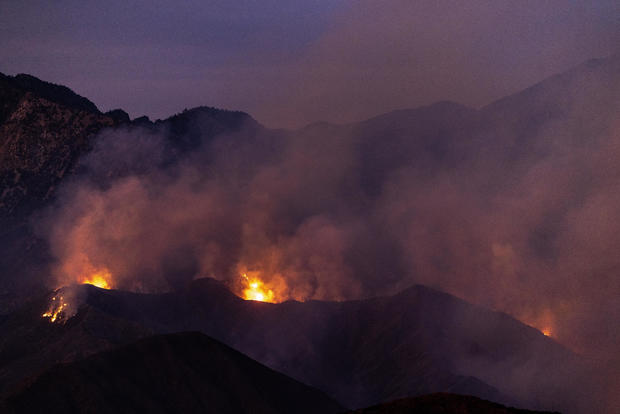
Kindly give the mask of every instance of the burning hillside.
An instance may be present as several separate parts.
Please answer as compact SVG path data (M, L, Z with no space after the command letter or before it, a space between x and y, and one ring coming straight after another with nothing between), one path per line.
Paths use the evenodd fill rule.
M61 321L65 319L66 315L67 308L69 307L69 303L65 300L64 296L57 291L51 299L48 310L43 313L42 316L44 318L49 318L49 321L53 323L57 321Z
M618 243L610 218L619 201L603 189L613 185L615 165L599 154L618 154L617 136L605 130L597 137L601 150L581 154L569 152L573 141L556 137L552 127L528 132L527 139L544 148L509 165L501 161L513 156L499 123L507 106L521 108L520 96L478 112L449 103L386 115L351 127L319 127L283 134L262 128L247 117L200 107L158 124L101 133L92 152L80 160L80 175L66 185L54 206L47 211L46 235L55 261L56 286L89 281L100 286L140 292L160 292L178 288L197 278L207 276L226 281L242 298L271 302L291 300L346 300L386 294L414 282L436 286L452 294L515 316L575 349L583 350L595 343L611 352L617 334L605 328L604 317L612 313L617 284L606 270L616 267L612 254L603 255L604 247ZM553 120L565 130L577 123L591 125L587 114L574 113L572 118ZM207 135L215 122L225 116L235 120L225 134ZM601 177L601 186L584 187L590 178L582 172ZM606 280L611 289L598 290L592 280ZM527 124L528 113L514 112L525 118L514 125ZM468 127L476 120L482 131ZM568 111L562 101L557 112ZM555 83L544 86L554 93ZM557 150L568 157L553 156ZM597 300L600 292L608 299ZM596 279L584 276L596 272Z
M0 2L0 50L7 54L0 76L0 298L0 400L3 378L11 383L10 367L30 373L41 371L36 361L62 361L157 332L200 329L270 365L357 404L427 392L457 390L503 398L514 395L533 407L553 408L559 400L569 410L582 400L599 399L609 412L620 412L620 254L620 53L620 1L534 2L339 1L325 2L175 2L163 0L154 7L145 1L128 8L83 3L68 10L51 2ZM94 103L67 88L21 73L32 70L92 93L99 104L111 109L124 100L130 107L102 112ZM205 104L168 116L169 109ZM285 129L298 119L312 122Z
M112 275L107 269L103 269L95 272L88 275L79 277L78 282L82 284L89 284L104 289L112 289Z
M74 175L60 186L51 204L30 221L43 247L22 250L21 265L39 248L29 270L40 286L58 287L84 283L132 292L161 292L178 290L206 275L224 281L239 297L252 301L275 302L319 300L343 301L393 293L414 282L432 286L480 305L507 312L571 348L603 362L616 358L620 332L616 329L618 286L616 247L620 242L615 213L620 207L617 190L620 139L617 116L620 91L615 90L620 58L592 62L477 111L446 102L412 110L398 111L349 126L316 125L296 131L273 131L262 127L245 114L200 107L158 123L143 122L101 132L86 155L78 156ZM37 316L56 323L75 313L74 299L64 294L37 311ZM20 265L12 264L8 275L21 274ZM10 175L7 182L20 178Z
M263 281L256 277L249 277L244 273L242 276L243 280L243 284L246 286L242 293L242 297L247 300L251 300L265 302L277 302L273 290L266 287Z
M76 313L80 304L79 298L80 296L76 287L80 285L91 285L101 289L111 289L113 285L113 280L112 275L106 268L94 272L80 275L74 278L67 278L67 280L75 279L75 281L65 286L61 286L54 291L53 295L49 301L48 309L42 315L43 318L48 318L51 323L58 322L64 322Z
M125 338L183 330L200 331L234 347L247 355L305 383L323 389L350 407L369 405L394 398L398 395L417 395L440 390L462 393L502 402L519 401L526 407L568 407L577 402L588 405L586 397L592 390L584 385L583 360L535 330L503 314L469 304L455 297L421 286L415 286L391 296L358 301L332 302L316 301L278 303L263 307L237 296L223 283L212 279L199 279L179 291L157 294L130 293L117 290L107 291L88 285L75 285L55 292L56 303L81 304L74 318L66 319L78 309L62 308L51 328L28 320L28 314L40 319L27 309L10 317L0 328L0 381L15 381L25 362L34 358L39 368L58 360L64 361L124 342ZM28 347L12 359L3 357L33 340L37 347ZM19 323L25 329L13 329L13 323ZM573 381L577 381L581 388L573 390ZM47 352L39 354L38 347L44 347Z

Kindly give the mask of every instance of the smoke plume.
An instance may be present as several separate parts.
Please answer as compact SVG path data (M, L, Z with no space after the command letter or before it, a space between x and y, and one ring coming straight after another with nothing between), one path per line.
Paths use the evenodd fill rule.
M105 131L98 137L95 149L82 159L76 177L61 190L55 206L48 211L46 231L55 260L55 285L63 285L93 272L108 270L113 288L147 291L169 290L205 275L225 281L238 291L242 273L259 277L275 294L276 300L344 300L393 293L413 283L423 283L510 314L542 330L574 350L605 360L615 355L620 338L617 322L620 318L620 255L620 225L615 217L620 209L620 129L617 79L618 59L589 63L510 98L476 111L451 103L391 113L355 125L316 124L294 132L263 129L248 117L239 128L210 135L201 109L187 112L194 129L180 133L167 123Z

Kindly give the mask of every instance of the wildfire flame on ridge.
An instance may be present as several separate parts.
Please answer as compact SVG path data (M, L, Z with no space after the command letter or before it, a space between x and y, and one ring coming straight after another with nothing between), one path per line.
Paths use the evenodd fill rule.
M78 279L80 284L88 284L104 289L111 289L111 274L109 270L105 269L101 269L87 276L82 276Z
M50 322L54 322L62 320L64 316L64 311L68 308L68 303L64 299L63 295L57 295L52 297L49 309L44 313L42 315L43 318L49 318Z
M42 315L43 318L48 318L51 323L64 321L67 317L69 311L71 301L69 300L57 290L55 295L51 298L48 309ZM76 278L78 284L89 284L104 289L112 289L112 277L111 273L106 267L92 272L87 275L83 275Z
M265 286L264 282L256 277L249 278L246 273L242 273L242 277L244 280L244 285L247 287L242 291L244 300L249 300L265 302L275 302L275 295L273 291Z

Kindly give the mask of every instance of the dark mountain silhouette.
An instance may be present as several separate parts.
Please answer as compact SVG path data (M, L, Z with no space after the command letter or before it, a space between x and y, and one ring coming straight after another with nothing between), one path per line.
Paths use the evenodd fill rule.
M72 363L56 365L36 378L22 389L7 399L6 409L8 413L32 413L37 412L60 413L185 413L239 414L335 413L343 411L339 404L322 393L261 365L242 354L200 333L180 333L161 336L152 336L112 351L103 352Z
M450 414L454 413L465 414L533 414L542 412L511 408L495 403L487 401L474 397L443 393L437 393L419 397L399 400L366 408L350 412L353 414Z
M0 186L3 190L0 194L0 220L15 215L25 217L49 198L57 185L70 170L80 156L90 148L89 138L101 129L116 124L113 119L100 113L90 101L74 93L65 87L51 84L28 75L9 76L0 75Z
M121 109L115 109L109 111L105 113L106 116L111 118L118 124L126 124L131 122L129 115L123 110Z
M177 150L185 152L195 150L206 142L211 138L223 134L231 134L237 132L243 128L247 134L260 128L260 125L246 113L238 111L231 111L207 107L199 107L188 110L186 110L163 121L157 121L155 125L167 128L169 138L172 142Z
M20 276L4 278L0 286L0 313L5 313L22 302L32 293L43 293L44 287L40 278L50 260L48 245L32 232L31 223L33 213L52 203L61 184L70 180L75 174L79 159L92 150L96 135L109 128L146 129L156 131L165 131L171 148L168 162L173 162L178 153L186 152L200 145L198 137L205 139L224 132L233 132L245 125L259 126L247 114L204 107L194 109L174 116L165 121L152 122L145 117L130 121L128 115L119 109L102 114L93 103L64 86L56 85L29 75L6 76L0 73L0 247L5 252L0 258L0 274Z
M13 77L0 74L0 190L0 221L15 215L24 218L51 199L57 186L66 176L70 176L78 159L92 148L94 134L106 128L132 125L162 129L167 131L170 140L180 150L191 150L200 145L200 141L222 133L231 133L244 126L252 124L255 129L259 125L248 115L242 112L203 107L193 109L171 117L164 121L151 122L146 118L138 118L133 124L126 113L119 108L102 114L91 101L76 94L66 87L42 81L33 76L21 74Z
M417 285L394 296L352 302L289 302L274 304L241 300L220 283L210 279L202 279L177 292L156 295L103 290L87 285L77 287L84 302L76 315L64 323L52 323L40 317L48 305L46 300L35 302L10 315L0 326L0 385L6 390L14 389L18 381L60 361L69 361L153 333L166 333L192 330L202 332L227 344L274 369L324 391L348 407L361 407L389 400L440 391L473 395L518 406L545 408L585 396L577 394L567 398L567 389L579 380L581 366L579 358L539 332L506 315L474 306L449 295Z
M41 272L47 259L47 245L33 234L28 222L32 213L51 201L59 185L72 171L78 159L91 148L91 140L98 131L116 124L115 120L99 112L94 104L65 87L45 82L28 75L7 76L0 74L0 245L4 253L0 258L0 274L20 276L5 278L0 289L0 313L15 306L24 299L28 292L40 292L41 282L36 280L37 274Z
M466 135L475 125L478 115L477 111L452 102L440 102L433 105L412 109L393 111L350 126L351 134L355 137L356 145L360 152L362 169L360 179L370 197L378 195L390 173L406 166L415 165L423 177L440 170L444 171L455 167L467 154L464 150L468 142Z
M25 74L19 74L15 76L7 76L0 73L0 81L9 85L14 88L19 90L24 93L31 93L36 96L72 109L99 114L100 113L96 106L89 100L75 93L67 87L43 81L31 75Z

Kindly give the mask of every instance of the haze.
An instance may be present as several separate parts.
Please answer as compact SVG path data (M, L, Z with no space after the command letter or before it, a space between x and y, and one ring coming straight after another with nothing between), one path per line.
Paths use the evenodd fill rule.
M202 105L244 110L269 127L295 127L318 121L343 122L355 121L398 108L412 107L450 99L476 108L589 58L614 54L620 41L620 4L613 0L484 1L426 0L412 2L403 0L259 1L109 1L104 3L66 0L56 2L5 0L0 3L0 73L28 73L71 88L94 101L102 111L122 107L133 117L163 118L191 107Z

